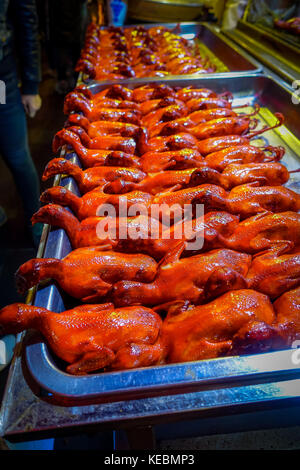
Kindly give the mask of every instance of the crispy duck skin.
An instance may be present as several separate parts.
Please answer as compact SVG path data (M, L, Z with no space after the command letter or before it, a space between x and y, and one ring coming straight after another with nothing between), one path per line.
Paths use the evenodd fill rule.
M191 128L195 127L199 124L223 117L232 117L237 115L232 109L224 108L214 108L207 110L201 110L193 112L184 117L180 117L171 121L163 122L159 122L151 126L149 130L149 136L151 137L171 135L180 132L184 132Z
M171 150L192 149L198 150L198 140L192 135L186 132L181 133L168 136L159 136L148 140L145 132L139 140L138 146L140 154L143 155L150 152L160 152L167 151Z
M103 136L100 146L102 148L88 148L81 142L82 133L86 131L77 126L74 133L74 128L69 128L59 131L54 137L52 147L55 154L60 150L62 146L66 144L72 147L77 154L80 160L82 160L84 164L85 160L90 161L97 160L94 164L102 164L106 156L111 152L107 151L118 150L133 155L136 147L135 141L131 138L123 137L115 135L111 136ZM87 166L94 166L93 164L91 165L84 165Z
M72 112L82 112L88 119L92 120L96 120L98 109L102 109L106 108L113 109L126 109L130 110L136 108L136 104L134 102L123 100L110 98L106 97L102 97L94 100L88 99L83 95L75 91L72 91L65 96L63 110L64 114L68 115Z
M161 247L159 243L155 245L154 241L150 239L150 231L151 227L155 227L158 233L158 238L162 235L164 228L162 224L158 221L142 215L135 217L124 218L125 220L114 219L114 224L109 224L106 217L92 217L85 219L81 222L68 210L61 206L54 204L50 204L40 208L32 217L32 223L46 223L56 227L64 228L71 242L73 249L92 246L108 246L116 251L148 254L154 258L159 260L167 253L168 241L164 240L161 244L167 248ZM122 230L126 225L126 238L123 239L123 233L120 234L120 225ZM106 236L101 237L102 229ZM139 233L146 237L141 239Z
M169 305L158 307L169 311L162 326L162 341L165 345L166 362L172 363L214 358L230 353L232 346L232 338L242 327L246 326L253 320L261 321L271 325L275 318L273 307L267 296L250 289L242 289L228 292L214 300L204 305L190 306L183 301Z
M80 127L86 131L90 138L98 137L104 135L119 135L125 137L130 137L135 138L138 134L140 127L134 124L124 122L112 121L98 121L90 122L87 118L82 115L78 114L70 114L65 124L65 128L69 128L75 126Z
M132 92L132 100L137 103L142 103L149 100L157 99L161 99L165 97L172 97L176 98L176 93L174 89L168 85L164 84L157 84L154 83L135 88Z
M74 91L83 95L87 98L91 99L95 102L101 101L104 98L109 98L130 101L132 101L133 91L123 85L119 84L115 84L98 92L94 94L92 92L88 86L84 84L82 84L75 87Z
M195 170L194 167L190 169L184 170L162 171L164 172L150 174L138 182L134 182L126 181L122 176L106 186L104 191L113 193L128 192L128 191L137 190L143 191L153 195L172 188L172 190L179 189L183 186L185 186L189 183L191 176Z
M198 150L191 148L185 148L180 150L166 151L161 152L151 151L144 154L140 157L140 168L147 173L154 173L170 169L175 170L182 170L187 169L194 168L205 165L206 167L204 160ZM128 158L129 161L130 159L133 164L133 160Z
M225 108L230 109L231 107L231 102L226 99L222 98L214 97L199 98L195 97L187 101L186 100L186 105L190 113L201 110L205 110L219 108Z
M47 165L42 176L42 180L45 181L57 174L66 174L72 176L77 183L81 193L84 194L100 186L104 186L106 183L114 181L121 178L125 181L139 182L145 178L146 174L140 170L134 168L105 166L97 166L83 170L77 165L68 160L61 158L57 158L50 161Z
M284 241L292 249L299 246L300 240L300 214L291 211L274 214L269 212L260 213L241 222L237 225L232 233L227 237L220 233L218 237L219 242L225 247L252 254L257 253L284 245Z
M254 289L267 295L273 300L274 300L286 291L300 286L300 256L298 248L295 253L285 253L285 251L289 251L290 247L289 241L284 241L272 250L266 252L266 253L255 256L253 260L247 276L247 283L248 287Z
M269 211L276 213L290 211L299 211L300 207L300 195L289 189L283 186L266 186L260 187L251 183L234 187L231 191L227 192L219 186L211 185L207 184L185 189L171 193L166 193L154 198L156 202L166 202L167 204L174 203L181 204L191 202L194 204L204 204L206 210L224 210L239 215L243 219L262 212Z
M208 167L210 167L218 171L223 171L228 164L233 163L247 164L252 163L259 163L277 161L283 157L284 153L284 149L281 147L268 146L263 149L254 146L246 145L236 145L238 146L228 147L217 152L213 152L206 156L205 161Z
M238 224L238 217L232 215L224 212L210 212L201 217L186 221L182 225L178 224L173 225L169 228L165 228L164 224L161 225L162 235L150 239L139 238L135 240L120 239L114 249L124 252L140 252L151 255L158 261L164 257L175 248L180 240L187 242L184 246L181 257L190 256L221 247L222 245L219 240L219 235L229 236Z
M220 210L232 213L238 215L243 219L262 212L268 211L275 212L298 211L300 208L300 195L289 189L282 186L267 186L259 187L249 184L234 187L231 191L227 192L220 186L209 184L202 184L202 185L184 189L172 192L173 191L166 192L153 196L152 203L157 204L167 204L167 207L176 204L183 208L185 204L193 204L194 208L198 204L204 204L204 209L206 212L210 210Z
M196 167L202 168L207 167L214 169L221 172L231 163L237 163L241 164L270 162L280 160L284 154L284 149L281 147L275 147L269 146L263 149L248 145L238 145L233 147L229 147L217 152L214 152L203 158L199 150L191 148L185 148L180 150L166 151L151 151L143 154L140 158L140 167L146 172L156 172L168 169L182 169ZM127 161L134 165L134 159L128 157ZM199 141L199 149L201 143Z
M156 111L159 111L169 106L173 105L177 105L185 114L187 110L185 104L181 101L171 96L167 96L167 97L149 100L143 102L138 105L138 108L142 115L142 121L144 121L144 115L146 120L145 123L147 122L147 116L152 120L152 116L160 116L160 113L157 114Z
M122 179L117 179L106 187L105 191L116 193L129 191L135 189L155 194L172 188L176 190L186 187L198 186L202 184L214 184L222 187L227 190L239 185L256 182L260 185L274 186L283 184L287 182L289 178L289 172L285 166L276 162L265 163L231 164L227 165L222 173L210 167L204 166L195 169L193 168L185 170L167 170L162 172L149 175L137 183Z
M273 305L276 313L277 314L276 323L280 332L286 337L287 344L291 345L292 341L300 338L300 286L295 289L291 290L284 293L275 301Z
M300 339L300 288L298 288L285 292L272 304L276 315L276 319L271 325L263 321L253 320L240 329L233 337L231 354L249 354L289 348L292 346L294 341Z
M134 103L122 101L117 107L115 102L110 104L114 105L110 108L107 99L100 107L100 104L93 106L83 97L78 96L72 97L69 95L64 104L64 113L68 116L72 111L77 113L82 112L85 117L89 119L90 122L103 120L112 121L120 121L129 122L134 124L138 124L141 115Z
M169 252L160 264L154 282L144 283L124 280L116 283L113 288L112 297L114 305L122 306L140 304L150 306L158 305L164 303L184 299L196 304L201 303L230 290L245 288L246 284L245 277L251 264L251 256L230 250L224 249L216 250L186 258L179 259L185 247L185 243L180 241L171 252Z
M101 215L101 206L109 204L114 207L118 216L119 203L124 200L129 207L140 202L149 213L151 204L163 204L161 214L169 213L170 207L176 204L178 209L182 207L182 212L185 204L192 204L194 208L199 204L203 204L205 212L213 210L219 210L238 215L243 219L268 211L276 213L290 211L298 211L300 207L300 195L289 189L282 186L267 186L259 187L248 185L235 186L230 192L226 192L222 187L210 184L206 184L176 191L167 191L153 196L148 193L136 190L123 194L106 194L101 187L86 193L80 197L63 187L58 186L50 188L43 193L41 197L42 202L58 204L69 207L80 220L97 215Z
M81 141L78 135L72 132L67 129L63 129L56 134L53 140L52 146L54 154L60 150L63 145L71 146L76 153L82 164L85 168L88 168L99 165L105 165L109 157L114 154L114 155L118 154L122 156L122 158L126 160L125 152L114 151L110 149L102 150L94 150L88 149L82 145ZM130 156L130 163L132 166L135 165L135 158L131 153L127 157L127 161Z
M212 136L208 136L199 141L199 150L202 155L205 156L214 152L217 152L223 149L234 146L239 145L249 145L249 141L266 132L281 126L284 121L284 116L280 113L275 113L277 120L275 124L271 126L263 126L261 129L246 133L240 134L227 132L223 133L221 129L221 125L219 123L215 129L220 130L220 134ZM212 122L210 121L206 124L208 125ZM204 125L201 130L205 129ZM244 120L244 125L246 122ZM254 125L256 122L254 120ZM284 149L281 150L284 152Z
M187 110L183 102L182 105L178 104L172 104L168 106L163 107L155 111L153 111L142 117L141 121L144 127L148 129L160 123L171 121L181 117L186 116Z
M189 182L189 186L196 186L209 183L221 186L227 190L239 185L256 182L260 185L275 186L283 184L287 182L289 178L289 173L287 169L283 164L276 162L268 162L266 163L248 163L244 164L234 163L227 165L222 172L208 166L194 170Z
M204 98L218 98L218 97L217 93L210 89L206 88L205 88L184 87L179 89L176 93L177 98L185 102L189 101L192 99L197 98L195 99ZM220 99L224 95L219 95ZM227 94L230 99L230 93L229 95Z
M115 250L127 253L141 253L151 255L155 260L160 260L177 245L180 239L194 243L196 235L200 234L204 236L203 244L190 246L183 251L183 257L223 246L219 239L220 236L229 237L238 225L238 217L224 212L212 212L191 221L186 221L183 227L173 226L169 229L157 220L146 216L131 217L121 221L117 218L114 225L107 223L106 217L90 217L81 222L68 210L61 206L54 204L50 204L40 208L32 217L32 223L46 223L55 227L64 228L69 238L73 249L91 246L109 246ZM127 225L127 237L120 236L119 223ZM100 237L99 224L105 229L105 237Z
M119 150L125 152L129 154L135 154L137 145L135 140L131 137L125 137L118 135L105 135L105 134L91 138L89 136L84 129L78 126L72 126L67 129L79 137L81 142L87 149L96 150L110 149L115 150Z
M73 297L79 299L83 302L97 302L112 288L113 284L119 280L126 279L131 279L142 280L146 282L151 282L155 277L157 268L157 264L154 259L146 255L138 254L124 254L111 251L104 251L99 247L89 247L85 248L79 248L71 252L63 260L51 258L32 259L24 263L18 270L16 274L16 282L19 293L23 293L41 281L47 279L54 279L63 290Z
M81 375L101 369L111 370L128 369L156 364L161 362L163 350L160 340L161 320L158 314L152 310L141 306L115 309L112 304L82 305L60 313L54 313L44 308L15 303L0 310L0 332L16 334L27 329L33 329L38 331L43 335L51 349L56 355L67 363L66 372L70 374Z
M44 203L52 203L59 204L63 206L68 206L76 216L80 220L100 215L103 208L107 208L107 205L114 207L117 215L119 215L119 206L121 201L127 204L128 208L136 204L142 204L147 208L151 204L152 196L147 193L139 191L134 191L124 194L108 194L103 192L101 188L98 190L97 188L91 191L86 193L81 197L75 195L72 191L60 186L56 186L50 188L43 192L40 199Z

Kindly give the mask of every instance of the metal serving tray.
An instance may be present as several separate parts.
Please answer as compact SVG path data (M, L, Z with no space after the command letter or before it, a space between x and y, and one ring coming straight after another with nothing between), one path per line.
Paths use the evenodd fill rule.
M152 367L116 372L97 373L84 376L73 376L64 372L62 363L52 353L39 335L27 333L25 337L25 346L23 357L25 375L35 394L50 402L66 406L81 405L183 393L194 391L216 390L221 394L234 386L242 391L244 386L255 384L259 389L261 384L300 378L300 367L292 361L294 350L290 349L268 353L245 356L239 356ZM225 75L221 78L209 77L174 80L168 80L169 85L180 86L188 86L209 87L218 92L228 90L234 92L234 104L239 105L246 103L259 103L261 107L259 117L262 122L272 124L275 120L273 113L280 110L286 117L285 125L266 133L262 139L273 145L284 145L287 151L283 161L289 169L299 168L300 142L300 105L292 104L292 90L282 83L277 83L272 79L258 74L245 76L243 80L233 75ZM58 312L70 308L74 305L54 284L37 288L34 304ZM71 249L66 233L60 229L52 229L49 234L45 250L44 257L52 257L63 258ZM295 190L299 190L299 176L295 173L287 185ZM78 190L72 178L62 180L62 184L67 183L74 192ZM90 89L95 92L105 87L95 83ZM73 152L66 157L77 159ZM293 394L299 396L300 390L294 389ZM133 83L128 82L126 86L133 87ZM141 80L140 85L150 81ZM248 398L253 402L253 397Z
M199 52L209 57L213 63L217 66L217 72L240 72L253 73L261 71L262 67L258 62L245 52L228 41L225 36L221 34L210 25L198 22L183 22L178 24L180 25L180 30L179 35L187 39L198 39ZM156 26L163 26L171 29L176 27L178 23L164 23L162 24L154 23L141 24L146 30ZM95 82L102 83L102 81L91 80L83 75L83 79L86 83ZM141 25L125 25L125 28L141 26ZM124 81L135 81L139 79L133 78L131 79L124 79ZM104 25L101 29L108 29ZM208 76L213 76L216 74L212 73ZM167 77L174 77L172 74ZM149 77L150 81L153 78Z

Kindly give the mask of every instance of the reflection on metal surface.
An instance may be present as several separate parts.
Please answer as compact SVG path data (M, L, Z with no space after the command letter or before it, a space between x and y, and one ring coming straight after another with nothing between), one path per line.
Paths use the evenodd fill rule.
M259 27L244 21L240 21L237 28L232 31L227 31L223 33L232 40L249 52L261 62L289 82L293 81L300 78L300 51L299 47L293 45Z

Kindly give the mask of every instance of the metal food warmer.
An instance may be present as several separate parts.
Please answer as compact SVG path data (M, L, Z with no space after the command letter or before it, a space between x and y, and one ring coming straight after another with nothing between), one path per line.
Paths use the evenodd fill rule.
M173 421L210 417L231 416L238 413L296 406L300 406L300 373L299 362L293 360L295 350L289 349L246 356L226 357L185 363L156 366L123 371L96 373L83 376L73 376L64 372L61 362L53 355L39 334L28 332L18 336L18 346L11 365L0 418L0 434L11 440L34 438L69 430L83 430L92 427L103 429L138 428L143 425L152 426ZM235 105L259 103L260 107L259 120L270 125L275 121L274 112L279 111L285 115L284 126L268 131L263 139L272 145L283 145L287 150L282 162L291 170L299 168L300 142L300 107L292 102L292 88L282 81L273 79L257 72L242 75L226 73L199 77L153 79L152 81L177 86L187 86L208 87L219 93L226 90L233 93ZM58 312L70 307L70 299L54 284L47 284L30 291L28 302ZM65 231L45 225L38 256L62 258L72 250ZM54 183L64 185L78 194L78 188L72 178L61 178L57 176ZM294 190L300 190L299 174L294 173L287 185ZM130 88L150 82L145 80L130 80L122 82ZM90 84L93 93L105 88L108 84ZM78 162L76 155L71 151L64 156Z

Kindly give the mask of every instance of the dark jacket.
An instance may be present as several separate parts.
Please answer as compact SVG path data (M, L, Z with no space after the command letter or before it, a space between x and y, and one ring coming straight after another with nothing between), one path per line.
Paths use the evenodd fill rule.
M6 59L14 53L17 61L22 88L22 94L38 94L38 85L41 79L40 68L40 55L38 31L38 20L35 0L0 0L0 79L4 79L8 72L5 65L12 62Z

